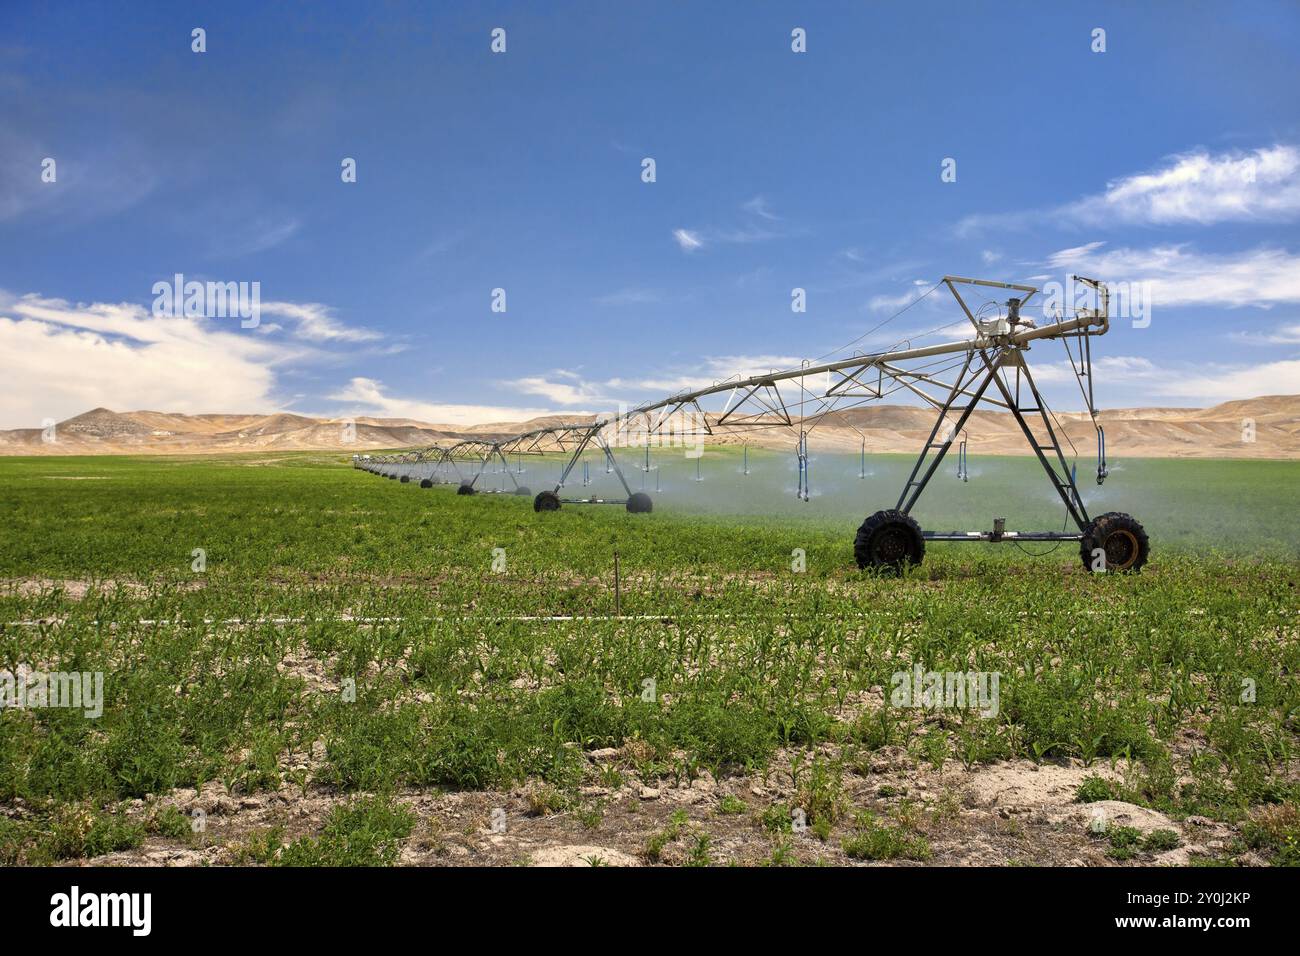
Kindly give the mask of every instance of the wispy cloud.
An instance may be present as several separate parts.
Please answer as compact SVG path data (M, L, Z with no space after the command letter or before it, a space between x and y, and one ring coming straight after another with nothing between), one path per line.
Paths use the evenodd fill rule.
M633 407L641 403L774 371L799 368L799 357L773 354L712 356L697 363L635 377L615 377L600 381L585 381L576 373L557 369L547 375L501 383L532 394L540 394L553 403L570 409L578 404L609 414L621 404ZM1207 405L1266 394L1292 394L1300 377L1300 360L1283 360L1255 364L1199 363L1172 363L1162 366L1140 355L1098 356L1093 366L1102 383L1115 383L1170 403ZM1041 385L1053 387L1066 404L1077 398L1073 367L1068 360L1049 361L1041 359L1034 364L1034 376ZM926 329L878 335L880 348L897 344L899 334L919 339ZM954 334L966 326L964 318L943 332ZM722 397L705 405L716 408Z
M709 356L697 363L661 373L637 378L612 378L607 383L608 388L635 393L638 401L665 397L679 392L707 387L730 379L751 377L773 371L797 367L801 360L797 357L772 354L744 355Z
M636 288L627 288L596 297L593 301L599 306L622 306L648 304L660 301L660 294L652 290Z
M416 255L415 259L425 259L440 256L448 252L463 242L465 238L464 233L456 232L437 237L424 246Z
M613 410L620 404L634 405L685 391L703 388L734 378L743 378L798 366L800 360L796 357L776 355L731 355L705 358L696 363L638 377L614 377L597 381L588 381L572 371L556 370L545 375L512 380L501 384L531 394L538 394L557 404L568 406L580 404Z
M690 229L678 228L673 231L673 237L684 252L693 252L705 246L718 243L731 244L744 244L762 242L785 237L789 234L784 230L771 225L782 220L771 209L765 197L759 195L741 203L741 222L729 226Z
M279 246L297 233L301 224L297 218L284 216L258 215L243 221L229 229L219 231L219 235L214 237L211 248L213 255L232 258L258 254Z
M260 195L250 189L241 189L200 201L183 220L177 220L176 227L184 229L188 237L198 237L207 254L213 258L232 259L256 256L282 246L298 234L303 228L303 218L295 211L276 199ZM191 223L203 223L202 231L194 233Z
M1201 406L1274 394L1293 394L1300 379L1300 360L1284 360L1261 363L1175 363L1161 365L1141 356L1108 356L1094 360L1094 371L1102 380L1121 381L1128 387L1140 390L1141 394L1167 400L1176 400ZM1074 373L1068 361L1034 364L1034 375L1039 384L1073 384Z
M757 225L748 225L716 230L708 233L707 236L710 241L735 244L747 244L767 241L784 237L784 233L777 230Z
M329 396L332 400L342 403L353 414L375 417L409 419L425 423L464 426L521 421L554 413L552 409L517 406L462 404L428 402L403 398L389 394L381 380L364 377L354 377L343 387Z
M870 310L878 312L885 312L902 308L916 302L928 292L933 287L935 283L922 279L913 279L908 289L896 294L880 294L869 299L867 305Z
M584 382L574 373L561 370L550 374L567 381L556 381L545 376L532 376L509 380L501 383L503 387L512 388L525 394L539 395L556 404L567 406L583 404L598 404L611 401L610 397L600 385Z
M374 341L383 337L381 333L366 328L350 327L337 320L331 307L318 303L265 302L260 305L263 315L277 315L295 321L297 335L308 340L320 342L355 342Z
M838 292L909 281L907 277L922 273L932 264L915 258L903 260L865 251L855 246L836 252L830 260L836 271L836 276L809 287L820 291Z
M1048 264L1051 268L1099 277L1109 281L1149 282L1150 299L1155 307L1210 305L1230 307L1253 306L1267 308L1277 304L1300 302L1300 257L1283 249L1266 247L1231 253L1200 253L1187 244L1158 246L1144 249L1121 248L1107 249L1101 241L1059 251L1049 257Z
M682 228L674 229L672 234L674 239L682 250L686 252L692 252L703 247L704 242L696 232Z
M1230 334L1230 338L1248 345L1300 345L1300 322L1290 322L1277 324L1272 330L1259 332L1253 331L1235 331ZM1300 387L1298 382L1296 387Z
M1063 208L1062 213L1085 225L1122 224L1208 224L1237 221L1289 221L1300 215L1300 148L1284 143L1252 151L1216 154L1200 151L1173 156L1163 167L1109 183L1103 194L1086 197Z
M80 222L116 214L140 202L153 192L158 184L153 158L147 149L125 140L97 143L92 152L73 151L43 143L11 128L0 128L0 222L31 216L57 217L62 222ZM54 160L55 182L42 181L43 163L46 158Z
M765 197L761 195L757 195L741 205L744 211L763 219L771 221L778 221L781 219L772 212Z
M1214 364L1202 366L1167 375L1162 371L1155 384L1155 393L1166 396L1192 400L1199 404L1252 398L1263 395L1294 394L1300 378L1300 360L1284 360L1252 365L1229 366Z
M962 219L954 231L963 238L992 229L1027 227L1050 219L1076 226L1103 227L1121 225L1131 226L1204 225L1226 222L1287 222L1300 218L1300 146L1280 143L1252 150L1214 154L1201 150L1174 155L1153 171L1129 175L1108 183L1104 191L1054 207L1039 210L975 215Z

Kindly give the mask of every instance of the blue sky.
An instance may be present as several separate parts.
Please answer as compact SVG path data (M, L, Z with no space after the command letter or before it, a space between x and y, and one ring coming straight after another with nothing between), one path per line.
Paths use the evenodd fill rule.
M1149 284L1150 324L1119 321L1096 346L1100 405L1196 405L1300 389L1300 7L1293 3L592 3L363 4L5 4L0 11L0 379L0 427L30 426L92 408L408 416L451 423L511 419L542 411L597 411L741 372L822 356L870 331L946 273L1042 284L1074 272ZM261 283L262 324L151 315L152 285L179 272L189 279ZM961 318L937 291L859 344L884 347ZM1079 407L1058 346L1035 351L1054 402ZM341 182L342 158L357 160L357 183ZM807 312L791 312L791 289L806 289ZM793 28L806 29L807 53L791 52ZM207 52L191 52L193 28L206 29ZM495 27L506 29L506 53L489 50ZM506 289L506 312L491 311L492 289ZM956 182L941 181L943 159L956 159ZM642 182L643 158L655 159L656 182ZM44 159L56 160L56 182L42 182ZM1105 53L1092 52L1096 27L1105 29Z

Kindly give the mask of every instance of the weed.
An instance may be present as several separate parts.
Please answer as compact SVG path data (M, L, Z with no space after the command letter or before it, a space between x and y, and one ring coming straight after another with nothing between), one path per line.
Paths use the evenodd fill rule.
M696 839L690 851L685 865L692 867L707 867L713 864L710 855L711 838L706 834L700 834Z
M261 865L273 865L283 847L284 827L276 826L250 833L241 840L227 847L225 854L227 863L236 866Z
M527 792L528 814L534 816L546 816L566 811L573 806L573 800L569 795L550 785L543 784L532 788Z
M1147 834L1143 841L1143 849L1148 852L1153 853L1163 852L1175 849L1181 845L1181 840L1175 831L1167 829L1156 829Z
M775 833L787 833L792 831L793 817L793 808L787 804L776 804L765 808L758 816L758 822L762 829Z
M1076 791L1075 801L1083 803L1089 803L1117 799L1110 780L1097 775L1090 775L1085 778Z
M191 818L174 806L167 806L156 811L150 816L147 826L149 831L174 840L189 842L194 836L193 824Z
M745 801L733 794L727 794L719 801L718 808L719 813L725 815L738 815L747 812L748 806Z
M850 858L873 860L906 859L922 861L929 859L931 855L930 843L923 836L913 834L902 827L889 824L881 821L870 813L862 812L856 821L856 832L842 841L842 849Z
M663 850L671 843L675 842L682 835L688 824L688 817L685 811L679 810L673 813L667 826L663 829L651 835L646 844L643 854L647 861L654 863L661 860Z
M1105 855L1117 860L1127 860L1136 856L1142 848L1142 832L1133 827L1110 825L1105 832L1105 836L1109 845Z
M410 835L415 823L415 816L406 808L384 797L368 797L355 800L332 810L319 837L304 837L284 847L274 859L277 866L390 866L396 859L403 841Z
M1276 866L1300 866L1300 813L1295 804L1283 804L1264 808L1242 827L1242 839L1248 847L1266 854Z

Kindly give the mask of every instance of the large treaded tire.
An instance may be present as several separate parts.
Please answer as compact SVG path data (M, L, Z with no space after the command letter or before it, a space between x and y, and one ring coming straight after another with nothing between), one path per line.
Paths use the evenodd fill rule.
M463 483L458 486L457 493L459 495L472 495L476 493L474 488L471 484Z
M637 492L630 495L626 503L626 510L630 513L651 513L653 506L651 496L643 492Z
M517 486L513 492L514 495L519 496L527 496L531 495L531 490L525 486Z
M420 481L419 486L420 488L425 489L432 488L433 484L432 480L429 478L425 478Z
M556 511L560 509L561 502L556 493L551 491L543 491L538 493L534 500L534 512L547 512Z
M399 483L409 483L410 479L410 475L402 475L399 479Z
M857 532L854 544L854 555L859 568L897 572L909 565L920 564L924 559L925 543L920 526L915 520L900 511L890 509L876 512L864 521Z
M1080 553L1085 569L1092 572L1136 573L1148 562L1150 548L1148 536L1140 523L1129 514L1116 512L1109 512L1094 518L1085 530L1080 543ZM1105 556L1105 567L1094 569L1094 550L1101 548Z

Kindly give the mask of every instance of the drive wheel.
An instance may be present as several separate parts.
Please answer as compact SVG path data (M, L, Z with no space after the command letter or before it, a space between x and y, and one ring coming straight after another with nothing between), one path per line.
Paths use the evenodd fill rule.
M920 564L924 558L925 543L920 526L915 520L898 510L880 510L865 520L858 530L854 545L855 559L860 569L872 568L897 572L908 565Z
M432 480L428 478L424 478L419 482L419 487L423 489L431 488L433 484Z
M551 491L543 491L538 493L534 500L534 508L535 512L549 512L559 510L561 504L557 494Z
M400 483L409 483L410 479L410 475L403 475L399 478Z
M525 486L517 486L513 492L514 495L521 496L528 496L532 494L529 488Z
M626 510L630 513L650 513L652 510L652 500L649 495L643 492L637 492L630 495L626 503Z
M1149 555L1149 540L1141 524L1126 513L1110 512L1095 518L1084 531L1080 551L1085 569L1089 571L1130 573L1137 572L1147 562ZM1104 565L1097 565L1104 555ZM1100 549L1101 554L1093 554Z
M467 483L463 483L458 486L457 493L459 495L472 495L476 493L473 485Z

